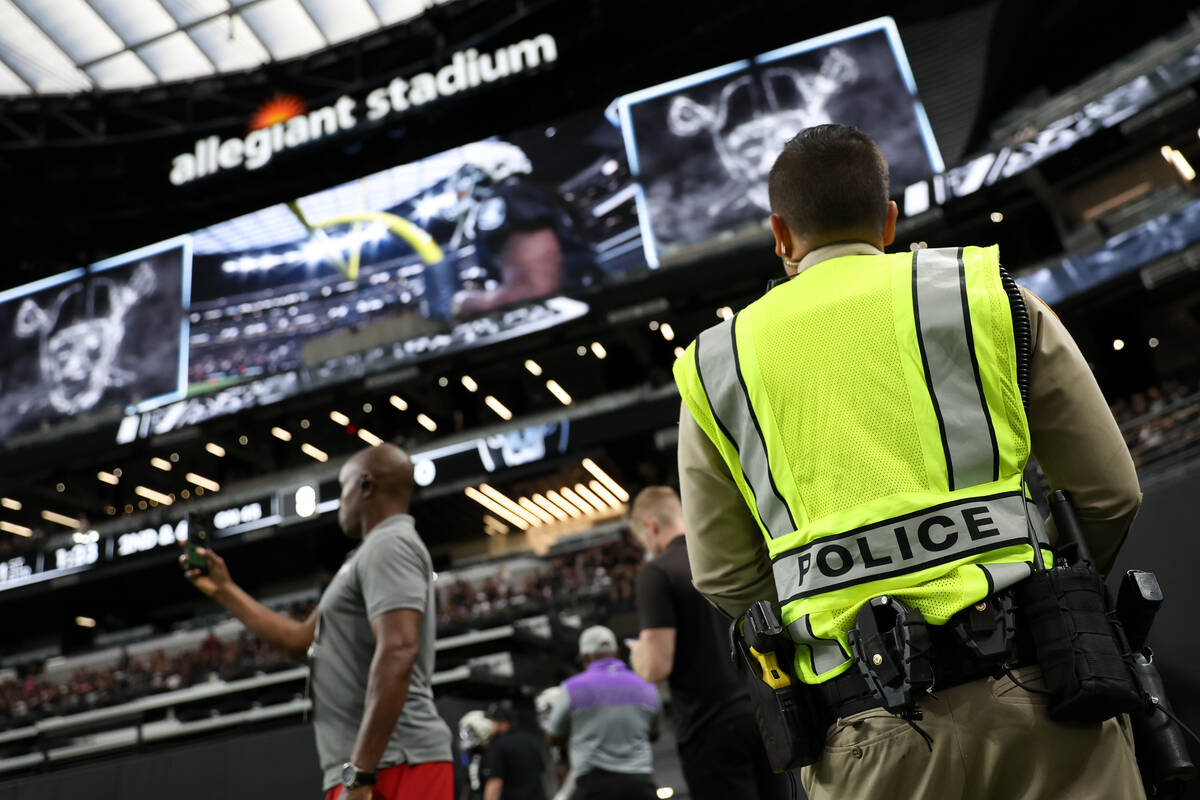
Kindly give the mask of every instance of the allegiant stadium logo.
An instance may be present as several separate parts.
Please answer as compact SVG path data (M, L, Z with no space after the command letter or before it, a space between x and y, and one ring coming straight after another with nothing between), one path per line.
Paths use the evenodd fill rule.
M224 171L240 168L252 170L265 166L277 153L353 129L363 118L372 123L393 114L405 113L438 100L519 74L558 61L557 43L550 34L542 34L486 53L471 49L454 53L449 62L436 71L423 72L409 78L394 78L389 84L373 89L363 99L365 113L360 114L360 102L345 94L329 105L309 110L301 99L290 95L276 96L255 113L245 137L222 140L216 135L197 140L192 151L173 157L169 178L172 184L181 185Z

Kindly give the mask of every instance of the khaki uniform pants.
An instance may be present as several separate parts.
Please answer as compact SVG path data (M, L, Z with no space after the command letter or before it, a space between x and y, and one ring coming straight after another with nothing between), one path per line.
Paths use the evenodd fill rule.
M941 692L921 702L924 718L916 723L933 738L932 753L923 738L906 722L877 708L840 719L829 728L824 755L817 763L802 770L801 779L810 800L892 800L912 798L979 800L1069 800L1128 799L1144 800L1145 796L1135 761L1132 736L1127 718L1111 719L1100 725L1063 725L1047 719L1044 696L1028 692L1004 677L983 679ZM1040 668L1032 666L1013 671L1021 684L1042 689Z

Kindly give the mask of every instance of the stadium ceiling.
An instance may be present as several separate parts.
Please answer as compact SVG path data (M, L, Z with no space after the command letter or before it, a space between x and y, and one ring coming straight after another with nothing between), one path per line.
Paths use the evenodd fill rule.
M430 7L453 1L449 0L0 0L0 97L74 94L98 91L126 90L253 69L268 63L300 57L420 16Z

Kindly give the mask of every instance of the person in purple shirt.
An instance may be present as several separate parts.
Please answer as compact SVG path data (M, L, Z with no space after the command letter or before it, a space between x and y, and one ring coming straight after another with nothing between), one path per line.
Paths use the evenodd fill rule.
M656 687L642 679L617 657L617 641L614 633L604 626L594 626L582 631L578 650L585 667L584 671L566 681L545 726L550 736L569 740L569 756L577 783L573 800L600 800L617 797L633 800L656 800L650 742L657 739L662 713L661 702Z

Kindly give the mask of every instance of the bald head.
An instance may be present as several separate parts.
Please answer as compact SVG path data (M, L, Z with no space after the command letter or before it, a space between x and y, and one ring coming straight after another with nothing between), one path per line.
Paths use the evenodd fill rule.
M630 526L635 538L653 555L660 553L670 541L684 534L683 514L681 502L676 492L669 486L650 486L638 493L633 502L630 514Z
M339 474L341 493L339 509L339 523L343 531L352 538L363 538L380 521L396 514L408 512L414 485L412 460L404 450L390 442L356 452L344 464Z

